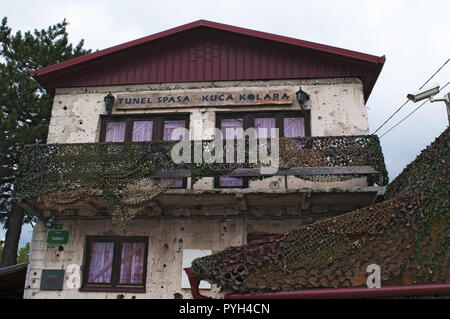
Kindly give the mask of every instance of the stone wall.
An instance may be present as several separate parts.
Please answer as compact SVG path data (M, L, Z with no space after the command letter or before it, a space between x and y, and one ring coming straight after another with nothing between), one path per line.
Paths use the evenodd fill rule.
M114 94L121 93L142 93L154 91L173 90L181 92L191 90L214 91L221 87L239 91L242 87L251 88L277 88L288 89L295 93L301 86L304 91L310 94L311 99L306 108L311 111L311 136L333 136L366 134L368 130L367 112L363 97L363 87L361 81L353 78L343 79L295 80L224 82L209 82L121 86L78 88L56 89L47 143L86 143L98 141L100 132L100 115L105 114L104 96L109 92ZM198 107L155 109L140 111L131 110L123 111L115 111L114 114L150 114L184 112L190 113L190 130L192 139L204 138L211 139L211 129L215 127L215 112L240 112L286 110L302 110L295 97L292 105L234 106Z
M86 236L120 236L116 231L110 220L71 220L57 221L63 225L63 230L69 230L69 240L66 245L62 245L62 252L58 247L47 249L46 238L48 229L42 221L38 222L34 231L31 249L30 263L28 267L24 298L76 298L113 299L122 294L126 299L133 298L165 298L172 299L176 293L181 294L185 298L192 298L190 289L181 289L182 259L184 249L209 249L214 253L220 251L229 246L235 246L245 244L248 233L265 234L283 233L301 225L301 221L297 219L278 220L274 219L247 219L243 218L223 219L179 219L145 220L141 219L134 221L126 236L149 236L148 249L146 293L98 292L80 292L80 273L78 269L83 269L83 258ZM62 291L54 291L40 290L40 282L43 269L65 269L65 279ZM214 284L211 289L200 290L202 294L210 296L219 297L223 295Z

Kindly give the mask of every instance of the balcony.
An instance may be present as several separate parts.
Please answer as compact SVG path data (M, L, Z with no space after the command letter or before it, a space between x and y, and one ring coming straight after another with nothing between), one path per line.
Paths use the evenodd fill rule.
M202 161L195 163L195 147L200 145L202 153L211 148L211 141L187 141L190 151L189 160L179 163L172 160L171 152L177 141L163 142L57 144L32 145L26 148L21 161L14 193L15 201L29 212L41 218L56 216L61 219L68 218L111 218L115 219L152 218L220 218L233 216L295 218L301 215L307 218L348 211L367 206L380 200L388 180L381 148L377 136L356 136L287 138L279 138L279 170L267 172L261 169L265 163L249 161L249 142L243 142L246 156L242 163L209 163ZM249 188L218 188L210 181L220 176L224 176L249 179ZM174 189L171 180L185 178L189 181L185 189ZM280 182L275 188L273 182L276 177Z

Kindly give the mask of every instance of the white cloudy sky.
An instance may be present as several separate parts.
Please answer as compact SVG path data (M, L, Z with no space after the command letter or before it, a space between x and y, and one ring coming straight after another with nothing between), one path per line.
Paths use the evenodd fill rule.
M228 0L224 1L214 0L171 0L165 1L145 0L81 0L77 1L47 0L34 1L14 0L2 0L0 17L7 16L9 25L16 31L40 29L59 22L66 17L70 25L68 29L71 42L77 43L81 38L85 39L85 47L93 50L102 49L200 19L204 19L358 51L379 56L386 55L386 64L368 101L370 133L374 132L405 100L406 94L417 90L450 56L450 17L450 2L446 0L339 0L318 0L314 1L296 0ZM448 123L444 102L425 105L381 140L386 162L391 180L447 127ZM382 134L419 105L410 102L378 132ZM429 83L444 85L450 81L450 62ZM21 245L30 239L30 227L25 227ZM449 85L444 92L450 92Z

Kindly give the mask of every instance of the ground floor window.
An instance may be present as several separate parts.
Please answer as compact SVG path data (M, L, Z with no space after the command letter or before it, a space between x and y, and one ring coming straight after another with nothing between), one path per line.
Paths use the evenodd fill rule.
M99 291L126 291L145 292L146 273L147 263L148 237L87 237L86 242L83 284L82 290Z

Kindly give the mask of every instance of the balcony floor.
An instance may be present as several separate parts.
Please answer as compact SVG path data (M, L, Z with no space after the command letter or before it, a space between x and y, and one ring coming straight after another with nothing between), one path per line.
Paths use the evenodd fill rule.
M172 189L145 203L143 211L138 214L135 218L225 218L238 217L261 218L297 218L302 216L331 215L350 211L371 205L381 200L384 193L385 187L381 186L371 186L369 187L343 187L339 188L258 190L252 189L220 189L206 190L184 189ZM54 216L60 219L93 219L112 218L108 203L102 196L100 191L85 200L76 202L62 211L46 206L34 200L21 201L17 203L33 214L41 218L47 218Z

